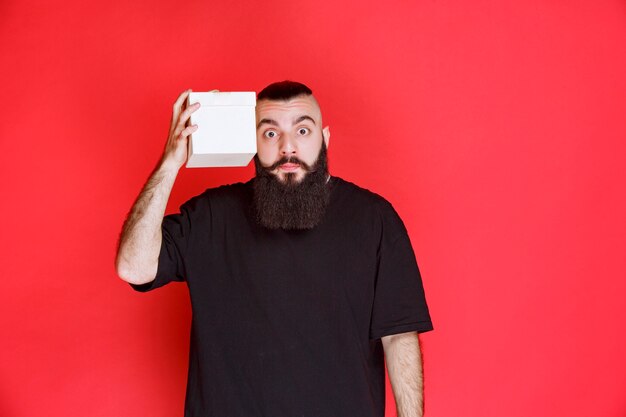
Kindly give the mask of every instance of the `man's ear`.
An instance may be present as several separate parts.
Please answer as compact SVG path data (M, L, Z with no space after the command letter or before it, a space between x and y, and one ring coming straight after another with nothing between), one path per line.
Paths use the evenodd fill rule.
M330 134L329 126L323 128L323 138L327 148L328 148L329 144Z

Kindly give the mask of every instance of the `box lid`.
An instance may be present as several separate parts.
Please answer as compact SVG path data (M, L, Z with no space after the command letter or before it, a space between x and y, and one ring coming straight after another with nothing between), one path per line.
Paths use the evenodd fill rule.
M256 102L256 92L190 92L188 99L189 104L199 103L203 106L255 106Z

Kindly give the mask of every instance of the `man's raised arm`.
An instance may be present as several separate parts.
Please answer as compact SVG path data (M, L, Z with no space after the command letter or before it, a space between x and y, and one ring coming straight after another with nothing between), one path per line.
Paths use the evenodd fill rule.
M174 105L168 139L161 160L147 182L134 204L123 226L118 248L116 260L116 270L121 279L132 284L141 284L153 281L157 273L159 253L161 246L161 226L168 199L179 170L186 161L188 136L197 130L197 125L185 127L192 113L201 106L197 103L192 105L185 109L184 105L191 90L187 90L179 96Z

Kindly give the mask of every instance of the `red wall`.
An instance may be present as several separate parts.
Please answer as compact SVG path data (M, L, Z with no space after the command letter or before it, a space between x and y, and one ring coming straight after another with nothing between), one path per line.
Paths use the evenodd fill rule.
M290 78L308 83L318 96L333 136L329 152L332 172L386 196L404 218L420 264L436 330L423 336L427 415L443 417L587 416L622 417L626 414L626 254L626 120L626 2L619 0L562 2L550 1L394 1L390 2L246 1L0 2L0 196L2 276L0 283L0 416L182 416L190 313L185 285L172 285L147 295L137 294L115 276L113 263L116 241L123 219L160 154L168 128L171 106L182 89L259 90L269 82ZM247 179L253 169L186 170L180 174L169 209L210 186ZM396 416L391 402L387 416Z

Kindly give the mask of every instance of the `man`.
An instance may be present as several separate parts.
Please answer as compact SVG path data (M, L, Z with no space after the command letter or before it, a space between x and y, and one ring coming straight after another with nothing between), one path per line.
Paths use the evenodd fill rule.
M419 272L404 225L390 204L381 197L328 173L326 152L330 137L329 127L323 127L321 111L309 87L288 80L270 85L258 94L256 176L248 182L210 189L181 206L181 213L162 217L178 171L186 161L188 137L198 126L186 126L191 114L199 108L199 103L182 109L189 91L182 94L175 103L169 137L161 161L135 203L123 228L116 263L119 276L140 291L148 291L172 281L187 281L193 312L185 416L248 417L258 416L281 417L384 417L386 362L400 417L422 416L422 362L417 333L432 329Z

